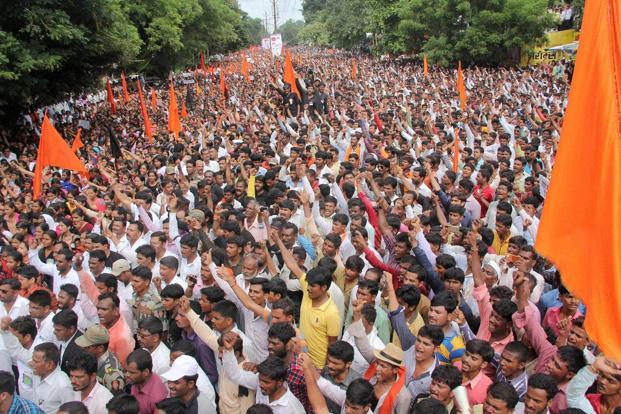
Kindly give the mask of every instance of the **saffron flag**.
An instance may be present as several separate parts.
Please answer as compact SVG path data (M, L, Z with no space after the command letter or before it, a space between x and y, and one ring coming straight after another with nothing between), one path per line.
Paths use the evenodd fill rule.
M176 138L179 138L179 134L181 131L181 125L179 117L179 111L176 98L173 81L171 79L169 96L168 119L168 130L173 133L174 133Z
M155 88L152 88L151 91L151 110L155 112L157 108L157 102Z
M353 81L357 80L358 71L357 69L357 65L355 60L352 60L352 64L351 77Z
M148 114L145 103L140 80L138 78L138 90L140 106L142 118L143 118L145 135L149 138L149 143L153 143L151 123Z
M116 106L114 96L111 85L109 79L107 79L107 101L109 102L111 111L113 114L116 113Z
M424 53L423 56L423 67L424 77L427 78L428 76L428 62L426 53Z
M127 103L129 102L129 95L127 87L127 85L125 77L124 72L121 73L121 77L123 93L124 102Z
M538 251L550 260L561 273L563 284L587 306L585 326L590 338L596 342L606 356L621 362L621 341L618 334L621 323L621 105L621 79L618 74L621 63L621 3L617 0L587 0L585 4L579 48L558 150L535 245ZM593 202L584 202L575 196L578 188L587 188ZM588 149L584 144L588 136Z
M295 93L301 99L300 91L299 93L296 83L296 78L295 73L291 59L291 56L289 50L286 50L285 62L284 69L284 76L283 78L284 82L289 84L291 88L291 91Z
M203 72L204 76L207 76L207 70L205 64L204 52L202 51L201 50L200 59L201 69Z
M188 114L186 106L185 98L182 102L181 115L182 118L187 118Z
M220 68L220 75L219 73L220 81L220 90L225 101L228 99L228 89L226 85L225 78L225 74L223 69L221 65Z
M464 78L461 66L461 62L460 61L458 66L457 83L457 89L459 94L460 102L460 107L462 111L465 111L466 107L466 90L464 80Z
M249 64L247 60L245 55L242 56L241 68L241 72L247 81L250 82L249 68Z
M72 143L71 150L75 153L85 146L81 140L81 129L83 128L78 128L78 130L74 139Z
M34 174L33 187L34 198L37 199L41 196L42 173L44 167L51 166L86 173L87 171L83 164L64 140L49 120L45 113L42 125Z

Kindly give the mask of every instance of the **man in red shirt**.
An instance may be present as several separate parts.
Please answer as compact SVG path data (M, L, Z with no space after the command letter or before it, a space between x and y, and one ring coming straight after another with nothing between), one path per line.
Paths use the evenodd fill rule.
M494 199L494 191L489 184L489 181L491 176L491 172L489 169L481 168L476 177L477 185L474 187L473 196L479 203L481 206L481 217L485 217L490 204Z

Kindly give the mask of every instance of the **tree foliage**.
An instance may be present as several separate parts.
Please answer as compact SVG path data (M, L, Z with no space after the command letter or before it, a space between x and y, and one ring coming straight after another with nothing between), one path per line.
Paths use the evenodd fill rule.
M306 0L303 4L307 26L301 30L300 37L316 44L330 44L340 47L351 48L365 44L365 32L374 33L373 46L376 52L405 53L418 53L427 52L430 60L436 64L447 65L458 60L481 64L497 64L506 61L508 57L521 47L539 44L545 37L545 30L553 26L553 17L547 12L548 0L434 0Z
M100 84L102 75L124 71L164 76L171 70L196 64L198 55L202 49L208 53L220 53L258 43L264 32L260 19L253 19L237 8L236 3L229 0L17 0L0 2L0 124L11 126L19 114L40 106L56 102L69 94Z
M289 18L286 22L279 26L278 31L282 34L283 42L288 45L297 45L299 42L300 44L298 36L300 31L304 26L304 21L298 20L295 21Z

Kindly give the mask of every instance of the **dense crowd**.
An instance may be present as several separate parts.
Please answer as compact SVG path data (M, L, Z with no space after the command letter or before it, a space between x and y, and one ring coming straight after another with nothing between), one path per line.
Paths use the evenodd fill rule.
M147 85L144 91L154 133L153 143L145 135L134 81L129 82L130 100L125 102L120 84L115 86L116 112L112 111L105 93L80 96L27 115L15 135L6 135L1 157L0 413L84 414L287 413L547 414L614 413L621 405L621 367L601 354L583 327L586 308L563 285L560 273L534 250L542 205L553 169L572 68L570 63L520 69L465 68L467 100L463 110L456 87L456 71L431 67L427 75L420 64L349 55L338 51L302 49L293 52L297 92L282 80L283 62L255 50L249 51L250 77L240 74L240 55L229 55L212 70L170 75L186 115L179 137L167 131L169 84ZM84 146L76 152L88 170L87 174L46 167L41 198L34 199L32 182L43 113L68 142L79 132Z

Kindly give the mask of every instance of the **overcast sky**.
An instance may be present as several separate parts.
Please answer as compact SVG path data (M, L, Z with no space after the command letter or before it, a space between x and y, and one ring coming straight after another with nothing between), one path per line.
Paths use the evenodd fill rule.
M240 7L252 17L260 18L263 22L267 13L268 15L268 27L271 33L273 27L272 0L238 0ZM277 20L279 25L290 19L297 20L304 20L301 12L302 6L302 0L276 0L277 8Z

